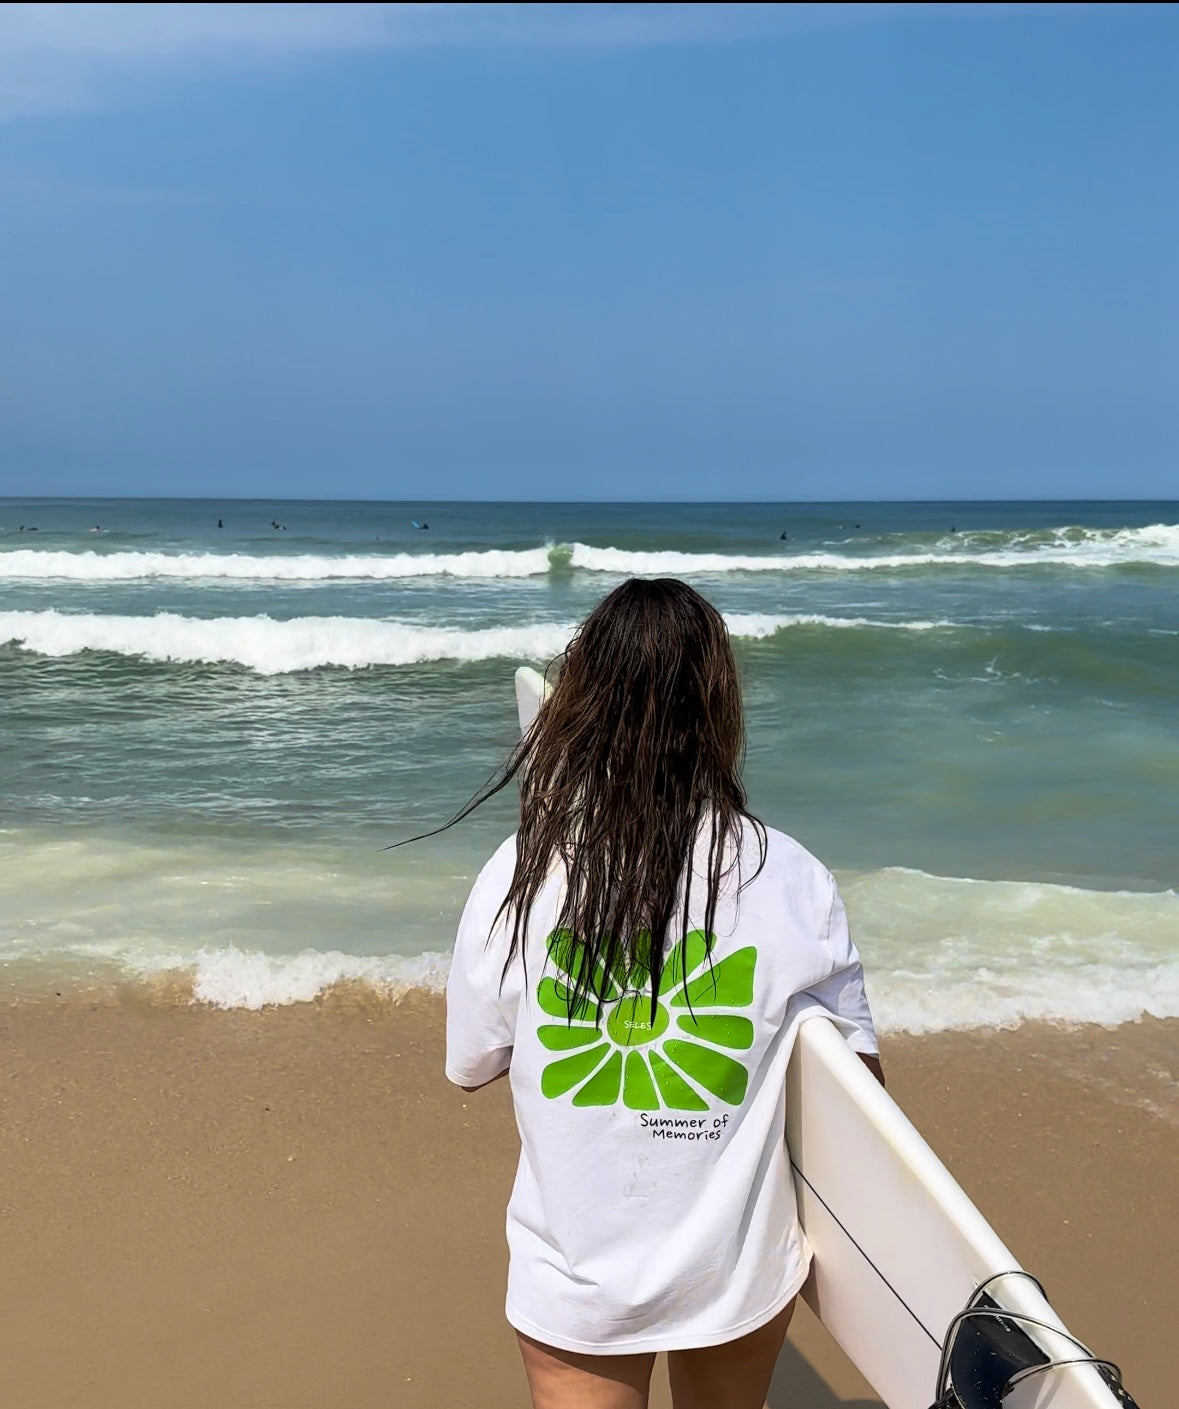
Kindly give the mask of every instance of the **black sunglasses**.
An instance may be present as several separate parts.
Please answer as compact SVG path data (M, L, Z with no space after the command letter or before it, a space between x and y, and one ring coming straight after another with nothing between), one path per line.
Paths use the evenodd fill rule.
M1115 1402L1125 1409L1138 1409L1123 1385L1120 1369L1113 1363L1096 1356L1071 1334L1032 1316L1003 1307L986 1290L1002 1278L1019 1275L1032 1282L1043 1295L1043 1289L1031 1274L1015 1270L994 1275L982 1282L965 1309L951 1320L943 1345L933 1409L998 1409L1007 1394L1017 1385L1034 1376L1069 1365L1092 1365L1111 1390ZM1043 1346L1053 1347L1056 1342L1069 1348L1063 1355L1051 1354ZM1032 1329L1044 1333L1033 1339Z

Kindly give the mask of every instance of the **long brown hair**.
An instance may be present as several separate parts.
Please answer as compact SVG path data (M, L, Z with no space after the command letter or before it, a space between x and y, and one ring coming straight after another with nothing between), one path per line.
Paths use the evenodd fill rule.
M567 885L551 936L566 974L570 1014L600 1005L613 977L626 989L649 989L654 1010L663 970L677 949L684 972L696 843L707 827L708 852L703 930L709 952L721 885L736 868L739 886L743 825L750 822L758 842L758 874L767 854L765 827L748 809L741 773L745 749L744 718L737 670L723 616L699 594L679 579L633 579L624 582L593 608L566 649L552 693L501 769L439 831L447 830L518 778L522 812L512 881L490 929L505 917L511 936L503 973L523 954L530 911L556 863L563 865ZM437 834L430 831L396 846ZM670 934L678 912L679 934Z
M505 973L523 947L530 912L556 861L563 865L566 886L554 929L564 932L561 961L571 979L570 1012L587 1002L599 1008L611 974L629 988L649 989L654 1003L665 964L678 945L683 967L697 838L708 834L703 927L709 948L721 885L740 860L743 825L748 819L758 836L759 871L765 859L765 826L749 812L740 773L746 744L738 672L721 613L689 586L675 579L630 579L614 590L590 612L566 650L553 692L500 774L464 812L517 777L520 783L521 811L514 875L498 915L511 929Z

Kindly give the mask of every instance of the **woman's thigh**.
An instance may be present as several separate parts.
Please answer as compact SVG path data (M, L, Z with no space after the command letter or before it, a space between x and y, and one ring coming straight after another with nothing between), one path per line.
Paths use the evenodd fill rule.
M534 1409L647 1409L654 1355L590 1355L556 1349L517 1333Z
M762 1409L778 1356L796 1303L792 1300L785 1309L765 1325L739 1339L712 1347L670 1353L668 1357L669 1378L674 1409Z

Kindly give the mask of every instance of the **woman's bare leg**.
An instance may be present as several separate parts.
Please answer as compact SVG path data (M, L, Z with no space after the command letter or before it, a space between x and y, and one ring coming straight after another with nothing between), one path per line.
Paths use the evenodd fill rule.
M625 1355L589 1355L552 1348L517 1332L517 1337L527 1376L534 1409L647 1409L651 1375L655 1356L651 1354Z
M674 1409L762 1409L795 1304L792 1300L773 1320L742 1338L713 1347L672 1352L668 1356L669 1377Z

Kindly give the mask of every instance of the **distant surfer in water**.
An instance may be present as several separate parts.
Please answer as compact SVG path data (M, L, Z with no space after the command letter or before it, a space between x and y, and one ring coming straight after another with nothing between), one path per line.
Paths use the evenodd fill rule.
M751 815L740 774L745 732L739 679L724 619L700 594L676 579L631 579L595 606L567 648L554 691L500 773L459 812L458 819L515 781L520 790L520 826L481 870L460 921L447 991L446 1075L468 1092L507 1075L523 1148L506 1219L509 1250L507 1318L516 1331L535 1409L645 1409L655 1354L667 1351L673 1403L705 1409L760 1409L811 1257L799 1224L784 1138L785 1071L798 1025L808 1015L833 1016L850 1045L880 1075L861 965L834 879L801 845Z

